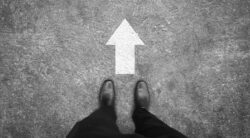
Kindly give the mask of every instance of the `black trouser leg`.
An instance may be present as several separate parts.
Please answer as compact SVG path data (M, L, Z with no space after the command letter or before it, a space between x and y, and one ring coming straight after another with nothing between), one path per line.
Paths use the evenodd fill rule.
M81 121L76 123L72 130L69 133L67 137L68 138L85 138L108 137L120 137L121 133L120 133L118 128L116 124L116 117L117 119L114 109L111 107L101 107L95 111L89 116Z
M134 131L137 133L145 136L146 137L159 137L176 138L188 138L176 130L167 125L145 109L141 108L136 108L132 116L135 123L136 130Z

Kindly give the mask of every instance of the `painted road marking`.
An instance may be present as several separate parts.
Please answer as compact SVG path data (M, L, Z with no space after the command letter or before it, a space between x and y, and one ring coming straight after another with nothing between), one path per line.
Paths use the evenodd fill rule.
M117 29L115 31L106 44L107 45L114 45L116 46L115 51L115 73L118 74L134 74L135 72L135 45L144 45L144 44L138 35L130 25L126 19L124 19Z

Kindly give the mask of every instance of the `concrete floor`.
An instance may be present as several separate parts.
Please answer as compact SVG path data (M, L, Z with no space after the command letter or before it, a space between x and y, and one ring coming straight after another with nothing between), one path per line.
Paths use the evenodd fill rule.
M250 26L250 0L244 0L21 0L0 0L0 138L58 138L65 137L75 122L89 115L97 106L97 96L100 85L105 78L113 78L116 84L118 97L117 102L118 126L123 133L132 133L134 129L131 119L132 97L133 84L140 78L144 78L149 82L152 96L152 105L150 110L166 123L192 138L250 138ZM136 46L136 75L115 75L115 47L104 45L124 18L128 20L145 44L145 46Z

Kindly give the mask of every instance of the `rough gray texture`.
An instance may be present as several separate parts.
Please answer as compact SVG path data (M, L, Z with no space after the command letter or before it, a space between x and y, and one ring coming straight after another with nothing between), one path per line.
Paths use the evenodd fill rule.
M113 78L116 82L118 97L117 105L118 123L120 130L124 133L132 133L134 128L131 118L132 96L133 86L137 79L142 78L146 79L150 84L152 95L152 102L151 111L166 123L193 138L250 138L250 19L250 0L245 0L0 0L0 138L57 138L65 137L75 122L89 115L97 106L97 96L100 85L105 78ZM115 75L114 55L115 46L105 46L106 42L124 18L129 21L146 45L136 47L136 75Z

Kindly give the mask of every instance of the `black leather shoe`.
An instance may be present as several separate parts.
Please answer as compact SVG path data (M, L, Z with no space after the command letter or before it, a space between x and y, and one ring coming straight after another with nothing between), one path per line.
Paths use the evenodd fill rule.
M115 103L115 88L113 80L109 79L105 80L102 84L102 85L100 89L99 98L99 102L100 106L110 106L114 107Z
M134 93L134 100L135 108L144 108L148 110L149 109L150 101L150 96L147 83L143 80L139 80L139 82L138 80L135 86Z

